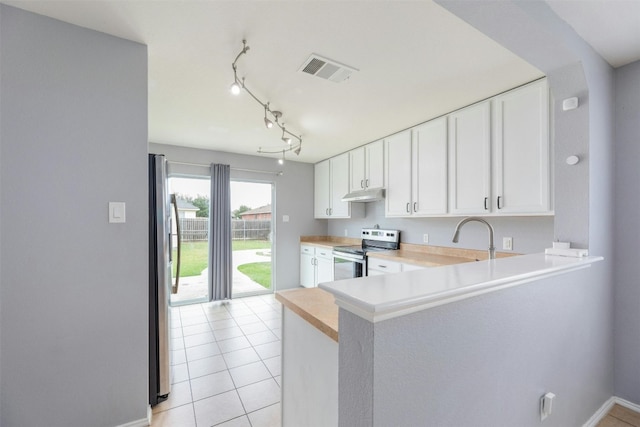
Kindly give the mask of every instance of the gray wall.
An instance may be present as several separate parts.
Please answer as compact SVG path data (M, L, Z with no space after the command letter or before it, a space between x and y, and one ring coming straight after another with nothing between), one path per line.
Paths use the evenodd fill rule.
M456 426L460 427L497 426L535 427L540 425L538 408L540 396L551 391L557 396L551 416L543 422L546 427L582 426L609 395L609 378L601 373L607 371L610 361L607 344L609 322L600 306L609 296L608 284L600 283L585 294L582 289L597 265L573 274L570 281L567 276L559 276L374 324L357 318L344 321L352 313L340 312L341 347L345 342L358 357L350 359L348 378L340 378L340 425L345 427L374 426ZM373 408L365 400L373 390ZM346 407L359 408L350 412Z
M349 237L359 237L362 227L371 227L377 224L382 228L397 229L401 231L401 242L406 243L423 244L423 234L429 234L429 245L478 249L488 249L488 237L486 228L480 224L470 224L465 226L460 235L460 240L458 244L452 243L452 238L455 227L461 218L385 218L385 201L365 203L365 217L356 219L342 220L334 219L328 221L328 234L338 236L344 236L346 230ZM513 237L513 251L519 253L535 253L540 252L549 247L554 239L553 228L554 221L552 216L544 217L495 217L487 218L494 228L495 234L495 245L498 251L502 251L502 237Z
M372 388L358 391L371 394L374 425L419 425L427 419L434 425L539 425L538 399L547 390L559 395L552 415L543 423L550 426L581 425L612 395L623 388L614 385L613 284L613 104L613 70L563 21L544 2L439 0L441 5L539 68L548 76L554 99L555 153L580 154L584 160L578 167L569 168L557 157L556 169L554 235L588 247L592 254L604 256L605 260L586 270L539 281L373 325L374 344L364 343L348 354L340 353L340 367L355 366L359 358L364 369L369 368L375 382ZM628 377L628 384L638 387L636 330L616 331L615 343L634 342L627 349L633 366L617 367L616 378ZM340 414L367 410L348 397L348 389L340 395ZM564 96L580 96L581 108L564 113L558 106ZM350 333L341 320L341 333ZM364 332L354 327L354 336ZM627 392L627 396L637 401L637 396ZM635 126L628 135L638 132ZM632 252L632 246L622 248Z
M222 163L231 165L232 168L265 171L283 171L283 175L256 173L231 170L231 179L254 180L275 183L276 200L274 213L275 219L275 240L276 244L275 255L275 290L283 290L299 286L299 240L301 235L323 235L327 233L326 221L313 219L313 186L314 172L313 165L287 160L284 165L277 164L276 160L270 158L196 149L151 143L149 147L149 153L165 154L169 161L199 164ZM209 176L208 167L174 164L170 166L170 173L175 173L191 175ZM289 223L282 222L283 215L289 215Z
M638 378L638 368L640 364L640 300L640 287L637 282L640 275L640 265L635 247L640 239L640 197L637 186L640 181L640 119L640 61L616 70L616 138L615 147L616 183L615 206L616 222L615 237L616 241L615 262L615 281L616 285L615 302L615 387L617 395L634 402L640 402L640 382Z
M148 402L148 326L147 179L147 47L2 5L0 5L0 109L2 113L0 125L0 216L1 249L0 276L1 351L0 418L1 426L112 426L146 418ZM108 201L127 202L126 224L108 224Z

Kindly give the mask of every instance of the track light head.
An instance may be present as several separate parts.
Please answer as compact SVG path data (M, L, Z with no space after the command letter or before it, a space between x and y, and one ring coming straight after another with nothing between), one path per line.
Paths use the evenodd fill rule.
M236 82L235 82L231 85L230 90L233 95L239 95L241 90L241 89L240 85Z
M264 105L265 114L264 116L264 120L265 126L269 129L271 129L273 126L273 122L267 118L267 111L269 111L269 105L268 103Z
M301 148L301 142L296 149L294 151L295 154L298 155L300 154Z
M286 144L291 145L292 140L291 139L291 138L286 135L287 131L286 130L284 122L281 127L282 129L282 136L281 138Z

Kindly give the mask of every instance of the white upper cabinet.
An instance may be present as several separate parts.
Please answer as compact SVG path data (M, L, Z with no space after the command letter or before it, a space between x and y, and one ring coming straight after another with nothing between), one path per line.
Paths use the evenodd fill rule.
M349 193L349 157L348 153L345 153L330 159L331 167L331 177L330 181L331 189L331 196L330 217L335 218L346 218L350 217L350 210L351 204L348 202L342 202L341 200L345 195Z
M444 215L447 211L447 118L443 117L423 124L412 129L392 136L385 140L385 174L387 178L386 189L386 217L394 217Z
M368 189L378 189L384 187L384 150L383 141L380 140L356 149L349 152L350 164L350 192Z
M412 213L419 216L432 215L442 215L447 213L447 117L442 117L413 128L412 149Z
M410 166L412 162L411 143L411 131L409 130L388 137L384 141L385 152L384 156L386 184L385 207L386 217L399 216L411 216L412 204L411 196L412 198L411 185L412 175Z
M341 200L349 191L349 153L345 153L340 155L318 163L315 166L314 199L314 214L315 218L349 218L355 213L361 216L364 212L364 207L359 203L352 207L350 202L342 202Z
M355 216L354 207L363 208L363 203L350 204L339 201L345 194L359 190L385 188L385 213L387 217L450 216L474 215L487 216L511 215L544 215L553 214L551 194L551 147L549 135L549 91L546 78L523 86L425 123L320 163L316 164L316 218L349 218Z
M331 202L330 195L330 160L326 160L316 164L314 169L315 173L314 178L314 214L315 218L325 218L329 217L329 211Z
M526 215L551 213L549 120L548 89L546 80L541 80L497 96L492 99L455 112L449 115L449 151L450 185L449 190L450 210L451 214L478 215Z
M490 204L491 200L490 187L490 102L486 101L449 114L449 191L450 213L455 214L487 214L491 212Z
M525 86L496 97L493 101L494 195L492 206L495 212L502 214L518 214L545 213L551 211L550 190L550 162L548 89L546 79Z

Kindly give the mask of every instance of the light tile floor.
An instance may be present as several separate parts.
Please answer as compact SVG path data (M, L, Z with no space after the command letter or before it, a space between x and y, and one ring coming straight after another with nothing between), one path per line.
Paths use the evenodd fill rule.
M274 294L237 299L227 302L205 303L171 308L172 338L172 390L168 399L153 408L152 427L275 427L281 425L280 393L281 325L281 304L275 300Z

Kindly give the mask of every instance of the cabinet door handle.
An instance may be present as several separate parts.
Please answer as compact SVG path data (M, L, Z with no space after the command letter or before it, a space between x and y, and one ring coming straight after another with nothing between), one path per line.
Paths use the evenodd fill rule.
M329 208L329 215L332 215L332 210L333 212L332 208Z
M408 202L406 205L406 212L408 213L412 212L410 210L410 205L412 205Z
M369 186L369 179L366 179L365 182L365 188L368 188Z
M501 196L498 196L497 199L497 207L498 209L502 209L501 202L500 204L501 200Z
M488 199L488 197L485 197L484 200L484 210L487 210L488 209L487 205Z
M417 212L417 202L414 202L413 204L413 208L414 212Z
M378 265L379 268L387 268L387 266L385 265Z
M361 180L361 188L365 188L364 185L364 180Z

